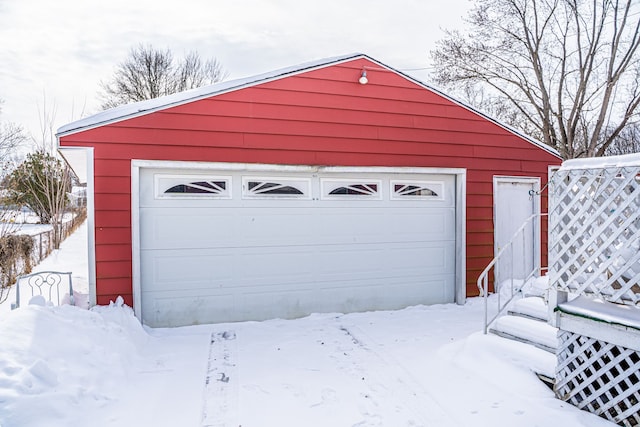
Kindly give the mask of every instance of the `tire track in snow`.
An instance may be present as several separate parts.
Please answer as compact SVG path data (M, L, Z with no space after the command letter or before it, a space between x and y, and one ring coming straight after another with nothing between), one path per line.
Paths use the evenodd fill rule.
M235 361L237 353L236 335L234 331L226 331L218 333L211 333L209 353L203 400L203 407L201 421L202 427L225 427L238 426L234 421L237 416L238 401L238 386L237 369Z
M368 392L359 403L359 409L364 419L351 427L358 427L383 426L390 421L382 418L380 408L388 408L392 407L396 414L401 415L406 421L406 426L436 426L443 427L460 425L452 419L434 398L396 361L391 357L374 350L366 342L368 338L365 333L355 326L339 323L339 328L348 340L342 344L338 343L340 351L346 358L336 357L338 368L361 380L366 386Z

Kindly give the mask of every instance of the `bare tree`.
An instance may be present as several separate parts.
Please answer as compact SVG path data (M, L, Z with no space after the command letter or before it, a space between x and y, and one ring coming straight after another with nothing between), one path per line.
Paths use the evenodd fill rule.
M218 82L224 79L227 74L216 59L204 61L196 51L189 52L182 61L175 62L172 52L168 49L161 51L150 45L146 46L140 44L136 48L132 48L127 58L118 65L111 80L107 82L101 82L102 92L100 96L102 100L102 108L106 109L128 103L150 99Z
M8 122L0 122L0 162L2 165L3 169L7 167L7 161L15 152L15 150L27 140L25 133L22 127L16 124ZM0 108L3 102L0 98ZM2 110L0 109L0 114ZM3 170L2 172L7 172Z
M640 3L636 0L477 0L467 19L466 31L448 31L446 36L432 53L435 68L434 81L455 91L478 85L485 87L490 98L505 101L515 113L510 124L556 148L564 158L602 155L628 124L637 122L640 99Z
M607 148L606 155L620 155L636 153L640 153L640 124L634 123L627 126L621 131L613 142Z
M56 126L57 105L56 105L55 101L49 102L45 93L43 92L42 103L38 105L39 132L36 136L32 136L32 144L35 148L35 152L41 152L54 155L57 151Z
M5 178L10 172L15 160L16 151L27 139L24 131L21 126L7 122L0 122L0 181L3 185L0 185L0 239L8 235L13 234L19 230L20 225L17 220L18 212L9 207L6 199ZM0 106L4 102L0 99Z

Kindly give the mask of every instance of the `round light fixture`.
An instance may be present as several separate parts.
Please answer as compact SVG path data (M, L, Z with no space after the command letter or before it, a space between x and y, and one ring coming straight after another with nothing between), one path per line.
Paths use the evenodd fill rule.
M363 70L360 78L359 79L359 83L363 85L365 85L369 82L368 81L366 70Z

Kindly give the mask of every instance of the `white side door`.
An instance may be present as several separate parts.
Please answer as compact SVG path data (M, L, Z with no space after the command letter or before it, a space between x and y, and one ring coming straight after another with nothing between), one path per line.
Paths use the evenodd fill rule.
M510 177L494 176L494 252L496 256L503 248L507 247L495 266L495 281L498 286L505 281L510 279L523 280L532 272L535 267L540 265L540 233L539 216L531 218L535 214L539 214L539 199L540 179L536 177ZM527 224L521 232L516 235L515 234L527 221ZM508 243L513 239L512 244Z

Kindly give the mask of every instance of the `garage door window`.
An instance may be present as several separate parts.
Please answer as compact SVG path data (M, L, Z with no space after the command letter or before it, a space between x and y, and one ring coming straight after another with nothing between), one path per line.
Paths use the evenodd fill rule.
M381 182L376 180L350 181L327 179L322 179L322 197L325 199L381 199L381 194L380 190L381 186Z
M414 200L418 199L427 200L443 200L443 195L444 183L440 182L428 182L406 181L391 181L390 185L391 191L391 200Z
M231 190L231 177L180 176L162 175L156 175L156 198L230 198Z
M265 178L243 177L243 198L283 198L306 199L310 199L310 180L306 179L270 178Z

